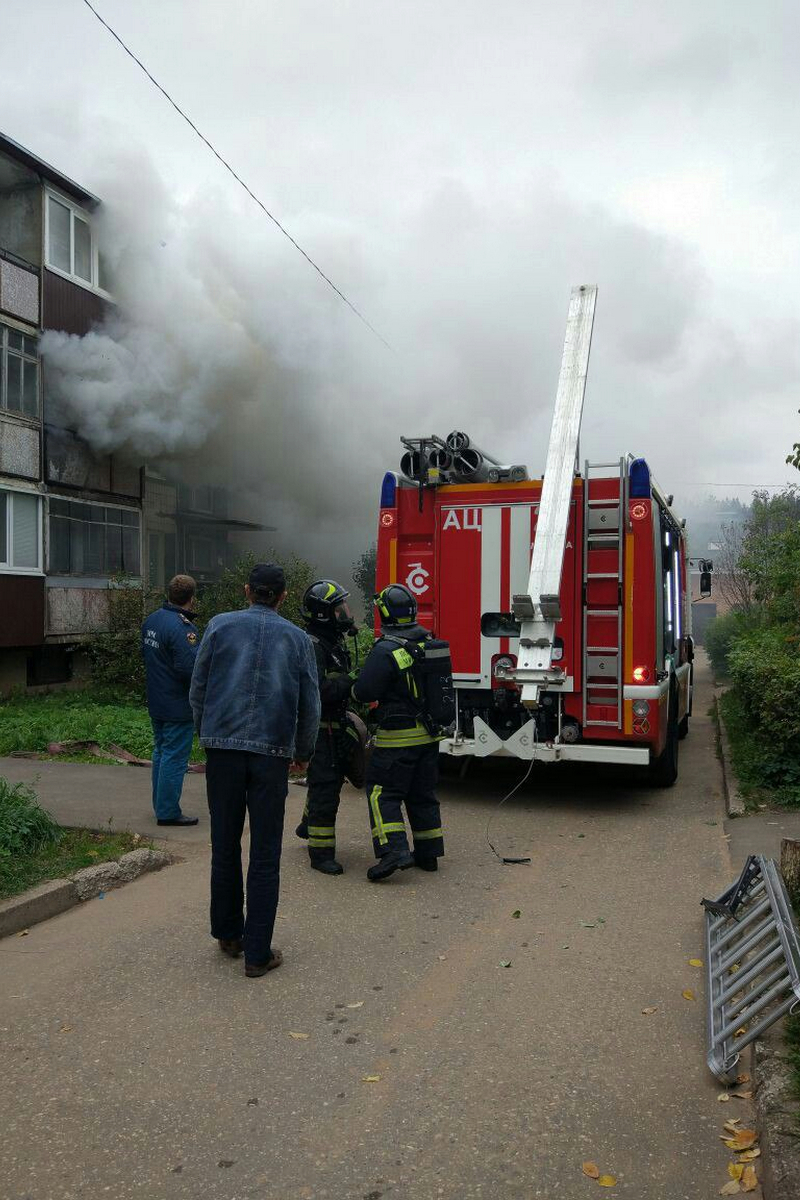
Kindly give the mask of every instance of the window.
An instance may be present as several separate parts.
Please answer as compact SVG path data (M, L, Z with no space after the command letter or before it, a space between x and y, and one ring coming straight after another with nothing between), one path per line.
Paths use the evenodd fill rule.
M47 265L72 278L93 287L107 289L108 279L105 265L101 263L96 248L89 219L86 213L52 194L47 195L47 207L46 259Z
M1 490L0 495L0 571L37 572L41 569L39 497L34 494Z
M35 418L39 412L39 368L37 339L4 325L0 325L0 409Z
M140 576L140 513L136 510L112 507L54 498L49 501L49 535L48 568L51 574L67 574L101 576L117 574Z

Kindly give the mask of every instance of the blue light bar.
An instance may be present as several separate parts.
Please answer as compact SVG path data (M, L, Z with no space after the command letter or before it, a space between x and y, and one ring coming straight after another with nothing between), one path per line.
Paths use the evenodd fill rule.
M388 471L385 475L382 483L380 505L381 509L395 507L396 501L397 475Z
M649 466L643 458L632 460L629 473L630 482L629 493L630 498L651 499L651 475Z

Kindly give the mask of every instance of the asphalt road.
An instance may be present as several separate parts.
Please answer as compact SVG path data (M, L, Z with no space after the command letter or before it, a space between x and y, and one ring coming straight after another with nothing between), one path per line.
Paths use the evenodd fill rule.
M346 875L331 880L308 870L305 846L292 836L304 793L291 789L277 943L285 953L284 967L260 980L245 980L241 966L220 954L207 931L207 820L178 848L184 861L0 944L0 1194L9 1200L72 1200L77 1197L302 1200L458 1200L503 1197L571 1200L599 1194L648 1200L692 1200L715 1195L727 1179L728 1154L717 1136L726 1117L753 1118L746 1100L723 1105L705 1065L703 975L687 961L703 955L700 896L718 894L734 875L726 845L721 785L702 673L690 737L681 744L681 775L674 789L652 792L627 773L544 767L500 810L495 804L522 773L485 766L442 787L447 856L437 876L410 870L379 886L364 878L371 860L364 798L346 796L338 835ZM117 812L131 788L144 791L133 827L147 824L146 776L128 768L44 764L43 788L57 800L58 780ZM485 825L492 816L491 839L502 853L531 854L531 865L501 865L486 845ZM605 1191L581 1173L587 1159L618 1181ZM203 780L194 778L189 791L199 801Z

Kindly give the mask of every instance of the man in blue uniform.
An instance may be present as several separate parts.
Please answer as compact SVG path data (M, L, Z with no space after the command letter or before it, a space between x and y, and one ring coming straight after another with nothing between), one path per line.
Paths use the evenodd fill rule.
M376 864L367 870L368 879L378 882L415 865L425 871L436 871L444 849L439 802L436 795L438 777L440 736L429 716L415 678L413 648L432 638L429 631L417 623L417 604L414 596L406 586L392 583L374 598L381 622L382 636L376 641L351 691L362 704L376 704L377 729L366 780ZM413 835L413 855L410 851L402 809L404 804Z
M180 804L182 787L190 755L194 728L192 710L189 703L189 690L200 634L192 619L193 605L196 588L195 580L187 575L177 575L169 582L166 601L161 608L147 617L142 626L142 652L146 668L147 704L154 735L154 747L152 759L152 794L154 811L159 826L189 826L198 824L198 818L183 815Z

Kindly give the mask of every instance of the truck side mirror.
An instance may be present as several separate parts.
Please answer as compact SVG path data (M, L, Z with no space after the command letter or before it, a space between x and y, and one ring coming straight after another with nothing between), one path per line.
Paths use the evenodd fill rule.
M700 574L700 598L711 596L712 592L712 579L710 571L705 571Z

